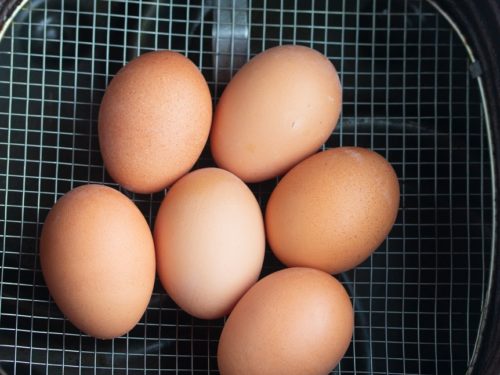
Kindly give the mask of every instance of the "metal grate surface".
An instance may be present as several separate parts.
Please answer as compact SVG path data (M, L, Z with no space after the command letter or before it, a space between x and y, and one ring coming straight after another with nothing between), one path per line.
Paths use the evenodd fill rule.
M33 0L17 16L0 45L0 364L7 374L134 373L197 374L217 373L216 348L223 321L196 320L178 309L157 283L148 309L140 323L128 335L111 341L100 341L81 334L63 316L51 300L40 271L38 259L38 239L44 219L56 199L75 186L94 181L114 185L102 167L96 129L99 104L107 83L123 64L142 52L157 49L172 49L185 53L200 67L217 99L232 71L250 56L272 46L287 43L306 44L326 54L339 70L344 89L344 104L341 122L324 147L355 145L370 147L388 158L396 170L401 182L401 207L395 227L386 242L361 266L340 276L352 296L356 312L356 326L352 345L333 374L465 374L474 347L487 281L491 242L492 196L489 153L484 115L478 88L464 47L445 19L423 1L378 0L292 1L257 0L241 1L138 2ZM139 195L129 194L152 224L163 194ZM263 208L276 181L251 185ZM268 251L263 274L282 267ZM197 166L213 165L207 150ZM243 10L232 8L233 4L246 6Z

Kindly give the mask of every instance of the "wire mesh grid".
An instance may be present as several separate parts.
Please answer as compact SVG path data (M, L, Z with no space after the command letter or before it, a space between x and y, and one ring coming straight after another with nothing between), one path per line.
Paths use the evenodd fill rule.
M323 148L345 145L369 146L389 159L401 182L401 207L393 231L373 256L357 268L339 276L352 297L356 323L352 345L333 374L465 374L474 347L487 281L491 241L492 195L487 137L478 87L463 45L444 19L429 4L419 1L376 0L296 1L253 0L247 1L129 2L32 1L18 14L0 45L0 215L1 219L0 284L0 367L9 374L106 373L217 373L216 348L224 320L206 321L195 319L178 309L157 282L146 314L128 335L109 341L96 340L80 333L64 317L50 298L38 264L38 239L43 221L54 201L73 187L93 181L117 187L104 170L98 146L96 123L100 100L109 81L122 65L142 52L158 49L172 49L185 54L201 67L216 101L230 76L244 60L269 47L289 43L309 45L327 55L337 67L343 85L344 105L339 125ZM163 194L139 195L127 192L152 224ZM251 185L263 208L277 181ZM267 249L263 275L282 267ZM214 165L207 149L196 167ZM231 31L224 38L220 31Z

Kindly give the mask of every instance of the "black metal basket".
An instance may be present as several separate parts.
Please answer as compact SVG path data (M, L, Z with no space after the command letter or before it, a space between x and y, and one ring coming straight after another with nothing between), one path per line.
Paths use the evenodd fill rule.
M206 321L192 318L177 307L157 282L149 307L138 325L128 335L104 342L84 335L65 319L50 297L39 268L38 241L41 227L50 207L62 194L83 183L98 182L119 188L105 172L99 151L96 127L99 104L107 84L120 67L140 53L158 49L171 49L184 53L198 65L208 81L215 103L233 73L247 60L264 49L281 44L304 44L326 54L338 69L343 87L344 103L341 121L323 148L350 145L369 147L384 155L393 165L401 183L401 206L395 226L386 241L364 264L339 276L351 295L355 311L355 329L351 347L333 374L499 374L499 308L497 243L497 212L499 97L498 45L500 5L494 0L480 2L377 0L294 1L248 0L169 2L140 1L108 2L33 0L0 4L1 39L0 55L0 374L133 373L199 374L217 373L216 350L224 320ZM134 200L151 224L164 194L138 195L121 190ZM250 186L264 208L275 180ZM283 267L267 250L263 275ZM209 150L205 150L196 167L213 165Z

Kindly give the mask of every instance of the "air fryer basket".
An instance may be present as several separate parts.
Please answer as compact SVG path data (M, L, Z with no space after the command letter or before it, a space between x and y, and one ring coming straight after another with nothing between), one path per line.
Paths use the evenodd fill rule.
M401 205L393 231L373 256L357 268L339 276L351 296L355 311L355 328L351 347L333 374L465 374L472 369L485 332L486 313L491 293L495 240L495 173L489 112L484 97L481 67L459 33L433 2L392 0L278 1L273 0L181 1L160 2L144 1L110 2L33 0L19 7L0 44L0 374L116 373L217 374L216 349L224 320L205 321L193 318L178 308L157 282L148 309L138 325L127 335L107 342L83 335L63 316L49 296L38 263L38 240L43 221L54 202L71 188L91 182L114 186L132 198L152 225L164 193L141 195L126 192L113 182L103 168L96 131L99 104L108 82L121 66L139 54L155 49L172 49L185 54L198 65L208 81L215 103L231 76L248 59L263 50L281 44L304 44L326 54L339 70L344 92L343 110L339 124L323 148L349 144L372 148L390 160L398 175L401 189ZM275 180L251 185L263 209L275 184ZM263 275L284 267L267 251ZM207 148L195 168L214 165Z

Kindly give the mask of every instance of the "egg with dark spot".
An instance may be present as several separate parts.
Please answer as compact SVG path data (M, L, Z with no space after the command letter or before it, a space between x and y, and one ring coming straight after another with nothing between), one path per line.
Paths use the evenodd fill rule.
M246 182L257 182L272 178L283 174L303 159L317 151L332 133L338 121L342 105L342 89L336 69L329 59L320 52L306 46L294 45L284 45L266 50L253 58L239 70L225 89L216 107L211 133L211 151L216 162L220 167L232 172Z

